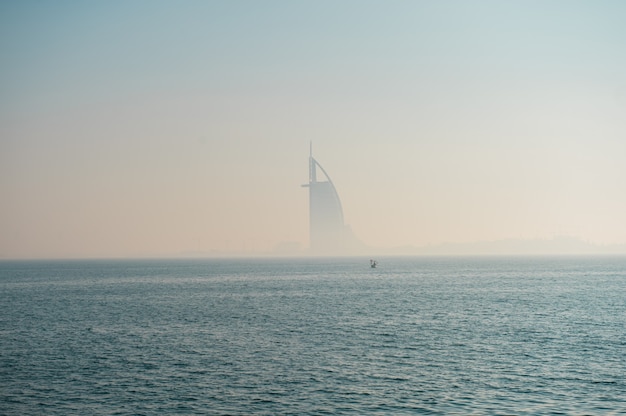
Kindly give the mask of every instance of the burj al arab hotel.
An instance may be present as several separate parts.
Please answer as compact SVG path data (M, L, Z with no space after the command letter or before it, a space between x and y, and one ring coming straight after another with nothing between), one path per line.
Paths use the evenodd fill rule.
M344 224L342 205L335 187L330 177L324 169L312 155L312 145L311 143L309 161L309 183L301 186L309 188L309 210L310 240L310 250L315 253L335 253L344 251L347 247L349 236L347 228ZM318 180L318 167L325 178Z

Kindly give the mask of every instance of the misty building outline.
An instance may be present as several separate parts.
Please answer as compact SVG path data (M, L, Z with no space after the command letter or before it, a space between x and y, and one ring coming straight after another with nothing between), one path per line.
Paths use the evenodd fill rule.
M309 161L309 183L301 186L309 188L309 236L310 250L315 253L335 254L344 252L350 247L351 234L344 223L343 208L338 193L329 175L321 165L312 155L312 145L311 143ZM324 176L323 180L318 180L318 167Z

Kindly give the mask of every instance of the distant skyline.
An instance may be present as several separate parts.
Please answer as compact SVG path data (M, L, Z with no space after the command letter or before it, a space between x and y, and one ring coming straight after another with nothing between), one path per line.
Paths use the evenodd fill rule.
M360 241L372 248L422 247L506 240L545 241L564 235L598 246L626 245L626 2L617 1L317 1L133 1L83 2L71 1L1 2L0 13L0 258L170 257L186 253L294 253L308 247L308 194L299 186L306 181L310 140L340 195L345 222Z

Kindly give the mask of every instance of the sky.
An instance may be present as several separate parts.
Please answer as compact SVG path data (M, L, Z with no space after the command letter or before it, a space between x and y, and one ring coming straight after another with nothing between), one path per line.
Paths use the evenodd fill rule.
M565 235L596 244L626 244L626 24L625 1L379 1L359 0L331 1L83 1L0 2L0 258L69 258L175 256L184 253L271 253L287 243L306 249L308 242L308 195L307 191L309 147L334 182L342 202L345 220L357 237L370 247L422 246L508 239L547 239Z

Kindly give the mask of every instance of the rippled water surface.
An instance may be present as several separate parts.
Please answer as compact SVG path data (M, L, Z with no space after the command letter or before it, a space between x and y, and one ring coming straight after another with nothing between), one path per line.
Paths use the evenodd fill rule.
M53 414L61 415L110 414L518 414L625 414L626 406L626 258L563 258L382 258L377 269L369 269L369 258L328 259L0 262L0 415Z

